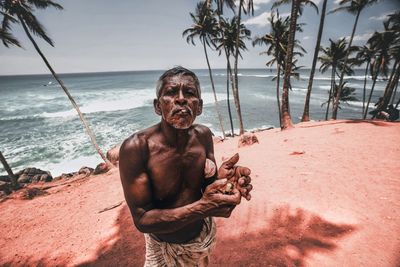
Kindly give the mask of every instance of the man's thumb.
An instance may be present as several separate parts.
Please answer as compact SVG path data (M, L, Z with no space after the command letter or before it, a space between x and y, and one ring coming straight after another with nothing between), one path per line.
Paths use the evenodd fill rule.
M227 179L226 178L224 179L218 179L216 180L211 184L208 186L212 189L218 189L225 185L227 183Z
M223 163L224 167L228 168L232 168L239 160L239 154L237 153L228 160Z

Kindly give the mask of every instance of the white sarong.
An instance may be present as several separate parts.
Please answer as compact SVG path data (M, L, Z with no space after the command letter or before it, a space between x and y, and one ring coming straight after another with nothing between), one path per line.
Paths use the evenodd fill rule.
M156 240L149 234L145 234L146 254L144 267L179 267L196 266L200 267L207 266L209 262L209 256L213 247L214 247L216 240L216 228L215 223L211 217L209 217L204 220L203 228L198 237L197 237L186 243L181 244L169 243Z

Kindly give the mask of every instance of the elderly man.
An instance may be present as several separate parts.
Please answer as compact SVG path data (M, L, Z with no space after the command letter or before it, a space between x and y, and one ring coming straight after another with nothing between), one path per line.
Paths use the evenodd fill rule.
M136 133L124 141L120 150L120 174L126 201L130 209L135 225L139 231L145 233L146 249L145 266L204 266L208 264L210 251L215 243L215 225L211 217L229 217L232 211L240 202L242 196L249 201L252 187L250 183L250 169L243 167L235 166L239 158L237 154L222 164L217 173L216 169L211 131L205 126L193 124L196 117L202 113L202 101L199 81L194 73L182 67L177 67L167 71L159 78L156 92L158 97L154 101L155 112L161 116L161 122L151 127Z

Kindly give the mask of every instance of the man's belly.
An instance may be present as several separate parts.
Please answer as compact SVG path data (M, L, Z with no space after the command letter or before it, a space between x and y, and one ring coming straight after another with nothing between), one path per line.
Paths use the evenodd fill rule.
M157 240L170 243L185 243L197 237L200 233L202 229L204 221L203 220L199 220L187 225L179 230L175 232L166 234L150 234Z

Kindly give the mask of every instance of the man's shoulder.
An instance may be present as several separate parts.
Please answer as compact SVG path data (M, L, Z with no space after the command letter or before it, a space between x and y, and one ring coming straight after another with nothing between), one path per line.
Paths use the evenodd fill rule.
M148 128L139 131L133 134L129 137L125 139L121 146L120 153L126 152L131 153L129 152L140 151L144 149L147 149L147 144L149 139L156 133L158 129L158 125L155 125Z
M213 134L211 131L207 126L199 124L195 124L194 126L193 124L193 129L197 136L201 138L205 138L208 139L208 138L212 138Z

